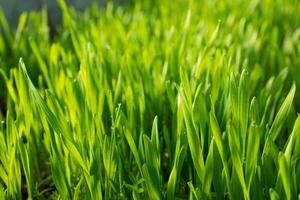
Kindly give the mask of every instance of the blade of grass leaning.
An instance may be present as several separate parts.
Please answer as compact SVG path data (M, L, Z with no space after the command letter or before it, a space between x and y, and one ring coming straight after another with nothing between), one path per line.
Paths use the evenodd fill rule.
M296 85L294 83L288 94L286 98L282 104L278 112L270 129L269 134L273 141L276 140L276 139L280 133L280 132L284 125L288 115L291 108L295 93L296 89Z
M33 85L28 76L25 66L21 61L20 65L23 72L29 84L29 90L35 103L43 114L45 115L49 123L55 131L56 133L61 134L65 144L75 159L85 172L89 174L89 170L75 145L71 142L71 139L68 133L68 129L62 124L60 120L58 120L49 108L42 99L38 92Z
M210 112L210 125L213 137L220 155L223 164L225 176L226 181L226 185L230 198L232 195L232 191L230 178L228 166L227 160L225 157L225 151L224 146L222 140L221 132L216 118L215 115L214 107L212 105L212 109Z

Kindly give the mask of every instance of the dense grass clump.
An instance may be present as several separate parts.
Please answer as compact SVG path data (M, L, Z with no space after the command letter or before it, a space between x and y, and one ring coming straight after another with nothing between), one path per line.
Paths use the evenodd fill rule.
M300 85L300 0L202 1L134 1L129 4L117 5L109 2L103 6L93 5L82 13L67 6L63 0L59 0L63 21L55 26L56 32L50 35L46 11L22 13L17 27L10 26L0 10L0 91L1 95L0 156L0 199L156 199L300 199L300 117L296 114L300 109L300 96L297 89Z

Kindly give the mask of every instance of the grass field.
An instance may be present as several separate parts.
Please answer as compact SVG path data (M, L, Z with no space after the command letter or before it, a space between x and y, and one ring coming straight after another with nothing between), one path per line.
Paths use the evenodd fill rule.
M2 111L0 129L0 199L137 199L235 199L254 199L291 200L300 199L300 118L297 114L300 110L300 0L198 1L137 0L120 5L108 2L105 6L94 5L80 12L66 5L64 0L58 0L62 13L62 21L53 27L48 25L48 14L46 8L41 11L21 14L17 28L11 26L0 9L0 99Z

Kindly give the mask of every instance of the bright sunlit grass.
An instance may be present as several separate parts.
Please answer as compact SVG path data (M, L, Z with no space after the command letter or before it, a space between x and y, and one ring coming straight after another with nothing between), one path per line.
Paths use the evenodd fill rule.
M0 10L0 94L1 99L0 152L0 199L138 199L273 199L300 199L300 118L297 114L300 108L300 96L298 92L300 85L300 0L202 1L137 1L121 5L109 3L104 6L91 6L82 13L67 6L63 0L59 0L63 21L55 26L56 32L50 36L46 8L39 12L23 13L16 28L10 25Z

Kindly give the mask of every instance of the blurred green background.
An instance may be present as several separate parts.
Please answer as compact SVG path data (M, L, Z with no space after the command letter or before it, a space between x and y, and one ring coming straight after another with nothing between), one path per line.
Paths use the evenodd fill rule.
M43 6L46 6L48 10L49 16L49 17L53 23L58 23L60 22L61 14L58 4L56 0L0 0L0 5L4 11L5 14L8 20L11 24L15 25L19 22L18 21L20 14L24 11L41 10ZM77 10L82 10L87 7L94 3L102 4L106 2L105 0L66 0L67 4L74 7ZM123 0L114 0L114 2L119 3L126 2Z

